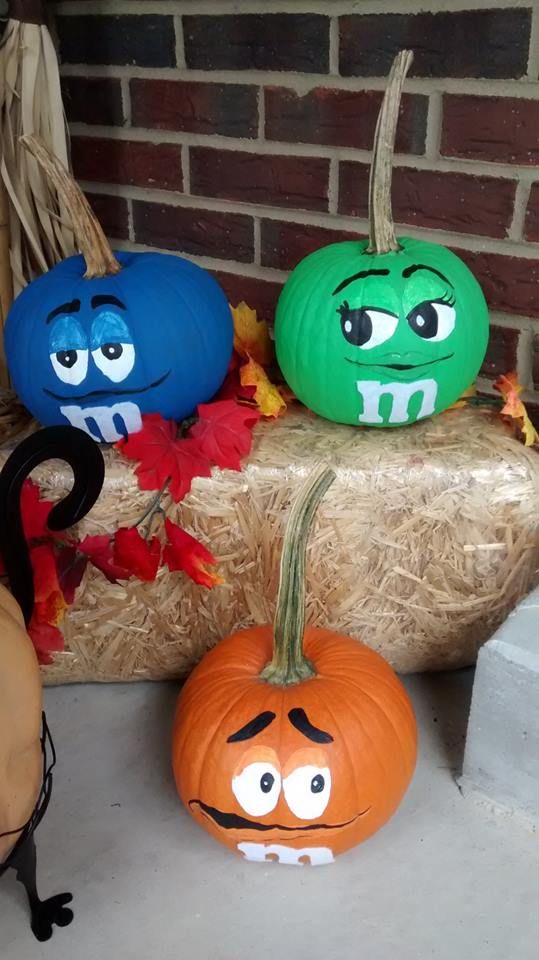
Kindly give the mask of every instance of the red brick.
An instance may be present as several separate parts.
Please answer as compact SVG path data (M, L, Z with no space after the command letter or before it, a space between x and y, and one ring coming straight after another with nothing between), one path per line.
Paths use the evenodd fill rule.
M76 178L89 181L153 187L175 190L183 190L183 183L180 145L163 143L155 144L142 142L89 137L73 137L71 145L72 161Z
M292 222L267 219L263 219L261 223L261 261L263 265L286 270L292 269L304 257L321 247L344 240L360 239L357 233Z
M235 306L243 300L247 302L251 308L256 309L259 317L273 324L276 303L282 288L283 284L276 282L263 280L258 278L241 276L231 273L220 271L212 271L227 296L230 303Z
M208 83L203 82L141 79L132 79L130 85L132 112L132 125L141 127L207 134L244 137L256 137L258 128L257 86L252 85Z
M490 329L489 343L485 359L479 375L489 378L494 379L501 375L515 370L517 366L517 353L520 330L491 324Z
M533 165L539 164L539 100L504 97L488 97L456 95L444 95L441 151L445 156L466 158L503 163Z
M312 14L245 14L231 15L201 15L183 16L183 23L186 61L189 68L208 70L237 70L247 69L292 71L302 73L327 73L329 66L329 20L327 16Z
M251 217L230 212L221 212L179 207L143 201L133 201L133 218L136 241L161 248L201 256L211 256L243 262L253 262L253 221Z
M70 122L80 122L90 124L113 125L122 125L124 121L120 80L106 77L90 77L68 76L62 78L62 93L67 117Z
M265 134L268 139L295 142L302 142L371 149L377 118L383 95L381 91L351 91L316 87L304 96L298 95L295 91L281 87L270 87L265 89ZM396 144L397 151L420 154L424 152L428 98L421 95L405 95L402 102Z
M192 147L190 151L191 173L191 190L193 194L247 202L299 208L309 210L327 210L328 204L327 192L328 188L329 164L328 159L252 154L244 152L221 150L203 147Z
M129 238L129 226L128 203L124 197L87 193L86 196L106 235L113 238L125 240Z
M539 242L539 182L533 184L531 190L526 214L524 231L526 239L530 241Z
M427 77L518 78L526 74L531 27L531 9L495 9L497 0L492 0L493 9L430 13L409 13L357 14L340 17L340 73L346 76L383 76L387 74L395 56L400 49L413 49L414 61L410 72L412 76Z
M392 194L392 204L395 221L399 223L491 237L504 237L512 219L516 182L509 179L397 167L393 171ZM368 189L369 169L367 165L344 160L340 165L339 192L339 213L363 217L368 217Z
M62 63L83 64L105 64L150 67L176 67L174 17L161 14L78 15L60 16L54 18L60 41L60 54Z
M457 249L453 251L464 260L472 271L481 285L490 307L506 313L534 317L539 317L539 259L530 259L493 253Z

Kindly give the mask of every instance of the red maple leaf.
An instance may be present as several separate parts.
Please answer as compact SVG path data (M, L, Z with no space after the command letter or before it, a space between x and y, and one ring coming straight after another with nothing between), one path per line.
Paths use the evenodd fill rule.
M82 580L88 561L88 557L82 553L74 546L62 546L57 555L56 562L60 589L61 589L65 600L68 605L73 604L75 597L76 590L79 586Z
M199 418L190 431L190 436L197 440L201 453L217 466L239 471L241 467L241 458L246 456L250 451L252 442L252 428L260 417L258 410L239 405L234 399L217 401L210 404L200 404L197 409Z
M30 479L26 479L23 485L21 495L21 509L24 533L27 540L31 540L46 537L60 536L59 532L52 532L47 525L47 519L54 504L53 502L41 499L41 492L39 486Z
M44 623L38 623L32 618L28 628L28 632L31 639L36 650L38 662L43 665L53 664L54 660L50 653L64 650L64 637L61 630L56 626Z
M155 580L161 559L161 545L157 537L153 537L150 541L145 540L135 526L130 528L121 528L116 532L114 540L114 562L128 569L137 578L144 581L151 581Z
M117 445L122 454L131 460L140 461L136 471L140 488L147 490L160 490L169 481L170 494L177 503L189 492L193 478L199 476L210 476L210 462L201 454L199 446L192 438L177 438L178 428L174 421L164 419L158 414L143 415L143 428Z
M167 518L165 522L165 526L168 542L164 549L163 556L164 561L171 571L183 570L195 583L210 588L224 582L223 578L208 568L216 564L216 559L200 542Z
M105 575L108 580L112 583L122 580L129 579L131 571L114 562L114 545L113 538L108 535L97 535L93 536L86 536L78 545L78 550L87 556L90 562Z

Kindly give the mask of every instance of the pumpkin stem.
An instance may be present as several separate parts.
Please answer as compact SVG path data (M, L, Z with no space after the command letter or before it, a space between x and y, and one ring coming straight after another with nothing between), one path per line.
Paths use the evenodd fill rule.
M290 513L285 533L280 568L280 574L274 632L273 656L260 675L261 679L271 684L284 686L301 682L316 675L315 666L305 657L303 646L305 623L305 564L308 536L318 504L336 477L332 469L326 466L321 468L312 475L299 493Z
M392 65L376 126L369 184L369 238L368 253L383 254L400 249L396 239L392 213L391 196L392 163L398 118L404 81L413 59L412 51L402 50L396 57Z
M70 216L77 245L86 262L85 278L89 279L117 274L122 268L115 257L98 221L81 189L62 163L45 145L41 139L32 135L25 135L20 138L23 145L35 159L57 191Z

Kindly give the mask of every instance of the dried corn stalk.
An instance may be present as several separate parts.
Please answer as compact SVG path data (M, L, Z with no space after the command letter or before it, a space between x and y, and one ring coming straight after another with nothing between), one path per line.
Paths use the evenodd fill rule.
M61 94L57 55L47 26L41 0L13 0L9 4L9 18L0 48L0 110L1 156L0 174L7 193L9 205L10 260L15 294L34 277L74 252L73 237L54 190L32 156L20 144L21 135L35 134L68 166L68 138Z

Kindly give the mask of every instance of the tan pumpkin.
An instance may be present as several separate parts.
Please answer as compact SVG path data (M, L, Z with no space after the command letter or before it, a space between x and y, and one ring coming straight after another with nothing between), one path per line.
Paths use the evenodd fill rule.
M97 444L79 429L60 426L41 430L24 440L9 458L0 476L0 549L14 596L4 587L0 585L0 875L11 866L25 887L30 905L32 929L38 941L49 940L54 925L67 926L74 916L66 905L72 898L70 893L59 894L43 901L38 896L36 878L36 853L33 834L47 808L52 784L52 769L55 757L53 748L51 763L46 757L49 734L42 708L42 685L36 653L25 626L31 618L34 601L32 567L23 531L20 504L21 488L26 477L39 463L52 458L65 460L73 469L74 485L67 497L53 508L48 519L49 528L59 531L79 521L97 501L104 477L104 462Z

